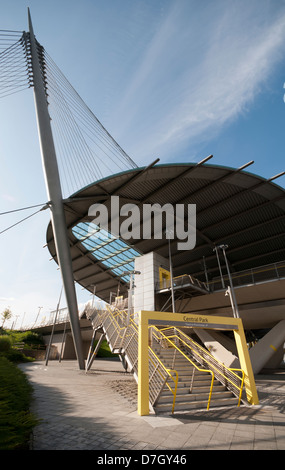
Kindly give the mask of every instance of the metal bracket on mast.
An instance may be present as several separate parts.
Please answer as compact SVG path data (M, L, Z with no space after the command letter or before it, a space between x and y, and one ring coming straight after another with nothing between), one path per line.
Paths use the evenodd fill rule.
M34 93L40 144L48 198L50 202L51 218L56 249L58 261L62 278L70 320L75 349L80 370L85 368L78 312L78 307L74 281L71 256L65 217L59 174L55 149L51 127L45 85L43 78L40 61L42 52L39 48L35 38L29 8L28 13L31 53Z

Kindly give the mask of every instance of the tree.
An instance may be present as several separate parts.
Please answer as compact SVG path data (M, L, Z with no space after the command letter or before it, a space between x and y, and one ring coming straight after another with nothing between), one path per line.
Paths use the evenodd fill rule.
M2 329L4 326L5 321L11 319L12 315L11 309L8 307L2 312L1 316L2 316L3 323L2 324Z

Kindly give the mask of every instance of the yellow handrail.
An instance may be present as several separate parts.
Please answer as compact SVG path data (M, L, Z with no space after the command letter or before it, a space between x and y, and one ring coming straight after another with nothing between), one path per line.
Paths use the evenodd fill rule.
M121 327L117 321L115 317L124 312L125 313L124 311L120 311L115 314L107 305L107 309L110 315L111 322L116 324L115 328L117 328L117 332L119 337L123 340L124 334L121 334L120 335L120 331L124 330L124 333L126 332L126 326ZM132 327L134 326L132 325L131 325Z
M237 379L241 381L241 386L239 387L227 376L221 372L214 364L210 364L213 368L236 388L239 390L238 406L240 406L242 391L244 383L244 379L245 375L242 369L233 368L229 368L220 361L213 356L210 352L206 351L208 356L210 356L213 360L219 364L226 370L232 373ZM180 341L187 347L194 350L191 346L184 341L180 336L176 335L167 336L162 332L171 329L172 331L173 327L168 327L161 330L157 330L166 338L176 338ZM189 341L193 343L200 349L202 349L200 345L194 341L181 330L177 329L180 335L182 335ZM195 353L209 365L209 361L198 352L195 349ZM238 371L243 375L241 377L233 371Z
M243 387L244 383L245 374L243 370L242 369L230 368L231 372L232 371L236 370L241 372L242 374L242 378L240 378L241 382L240 391L239 395L238 404L237 406L239 407L240 405L242 394Z
M173 330L172 326L163 329L159 329L154 326L150 326L153 332L153 334L158 340L162 338L164 339L190 362L197 370L211 374L211 381L207 406L207 410L209 411L212 394L215 375L211 369L203 369L198 366L169 338L176 338L188 348L194 350L189 344L176 334L168 336L162 332L170 329ZM118 336L122 341L126 336L131 336L134 331L138 334L138 328L132 317L130 318L129 327L132 332L127 334L128 326L120 326L116 317L123 314L127 319L127 312L116 309L114 311L107 306L106 311L98 312L100 321L107 314ZM168 377L165 382L166 385L173 395L172 413L174 412L177 392L178 380L178 372L174 369L167 369L149 345L150 356L149 354L149 359L154 366L155 366L154 362L151 357L151 353L155 358L155 359L160 366L166 373ZM212 368L216 369L218 373L224 377L235 387L241 392L239 392L238 407L240 404L244 380L244 372L240 369L234 369L228 368L214 357L207 351L207 354L229 371L241 381L241 387L239 388L229 377L224 375L215 365L211 364ZM175 329L182 335L189 341L193 343L198 347L201 348L199 344L194 341L179 329ZM210 363L196 350L195 353L204 361L208 364ZM168 380L170 377L174 383L174 389L169 385ZM242 373L242 378L237 374L232 371L238 371ZM158 373L163 377L161 370L157 369ZM172 373L176 374L174 379ZM160 337L156 334L159 333Z
M199 367L179 348L170 340L169 341L169 337L165 335L162 332L162 334L168 342L186 358L197 370L210 373L212 377L211 382L209 395L207 407L207 410L209 410L212 393L214 380L214 374L212 370L204 369L203 369ZM150 328L159 332L160 334L161 330L158 329L158 328L154 326L150 326ZM154 336L156 336L158 340L159 338L154 332Z
M231 371L234 371L235 370L240 372L243 373L243 371L242 369L234 368L230 368L213 356L209 351L206 351L207 355L211 357L214 361L220 364L221 366L227 370ZM195 344L199 349L203 349L198 343L193 340L188 336L181 330L176 328L180 335L182 335L189 341ZM233 372L233 376L234 374L240 381L241 379L238 374L236 374ZM200 356L201 357L208 363L208 361L202 356L198 353ZM163 330L169 329L171 329L174 327L168 327ZM183 341L179 338L181 337L177 336L179 340ZM188 345L187 345L190 349L192 347Z
M175 386L174 391L173 390L167 382L167 379L166 382L165 382L169 390L172 392L173 396L172 413L174 413L175 404L177 391L178 379L178 373L176 370L172 369L167 369L158 357L154 352L150 346L149 347L149 351L150 349L152 353L161 366L166 372L169 376L174 382ZM174 379L171 373L172 372L174 372L176 376L176 378ZM149 359L152 363L155 367L155 365L152 360L150 356ZM157 369L159 374L163 377L160 371Z
M174 391L167 381L166 379L166 384L169 389L173 395L172 414L174 411L176 398L178 381L178 372L175 370L166 368L164 365L152 349L150 346L149 349L158 362L160 366L164 369L168 376L173 380L174 384ZM127 328L126 326L121 327L115 318L118 316L124 314L127 319L127 312L119 310L113 310L106 306L112 323L115 327L118 335L121 339L124 339ZM138 328L132 317L130 321L129 327L136 332L138 332ZM100 321L103 316L104 312L101 312L100 317ZM174 379L171 372L175 373L176 378ZM153 365L155 365L150 356L149 358ZM120 334L121 330L125 330L123 334ZM160 371L158 369L158 373L163 377Z

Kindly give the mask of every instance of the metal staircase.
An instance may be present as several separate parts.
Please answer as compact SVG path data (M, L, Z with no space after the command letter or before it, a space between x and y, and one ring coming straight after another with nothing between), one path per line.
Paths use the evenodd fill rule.
M149 386L150 408L154 413L167 413L177 411L185 411L193 409L207 409L214 406L239 406L242 398L244 375L242 370L227 368L213 357L208 351L177 328L172 328L159 329L153 325L150 329L149 362ZM93 336L86 364L86 372L90 369L99 349L102 339L106 338L112 352L118 354L125 368L131 372L138 383L138 328L133 318L129 318L126 311L109 308L102 310L88 308L85 313L87 318L91 321L93 329ZM95 333L101 333L100 339L94 348Z
M212 378L211 373L199 367L199 363L194 359L196 367L191 365L187 359L182 356L175 355L176 350L168 349L158 351L156 346L158 356L167 367L173 366L177 372L179 376L176 394L175 411L185 411L193 409L207 408L209 400L209 391L211 387ZM210 405L212 406L238 405L238 398L233 395L228 389L215 378L213 382ZM172 395L168 389L164 387L155 406L156 413L167 412L172 411Z

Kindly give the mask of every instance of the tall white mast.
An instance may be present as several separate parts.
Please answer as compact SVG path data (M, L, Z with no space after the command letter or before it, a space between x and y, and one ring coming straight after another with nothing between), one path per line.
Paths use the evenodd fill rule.
M51 127L47 101L40 63L37 44L35 38L29 8L28 14L32 63L35 103L37 118L39 137L41 148L42 160L45 177L47 192L51 210L51 218L58 261L62 277L73 337L75 349L80 370L85 368L82 347L82 341L79 322L77 298L75 289L71 257L65 217L64 212L63 201L58 168L56 155Z

